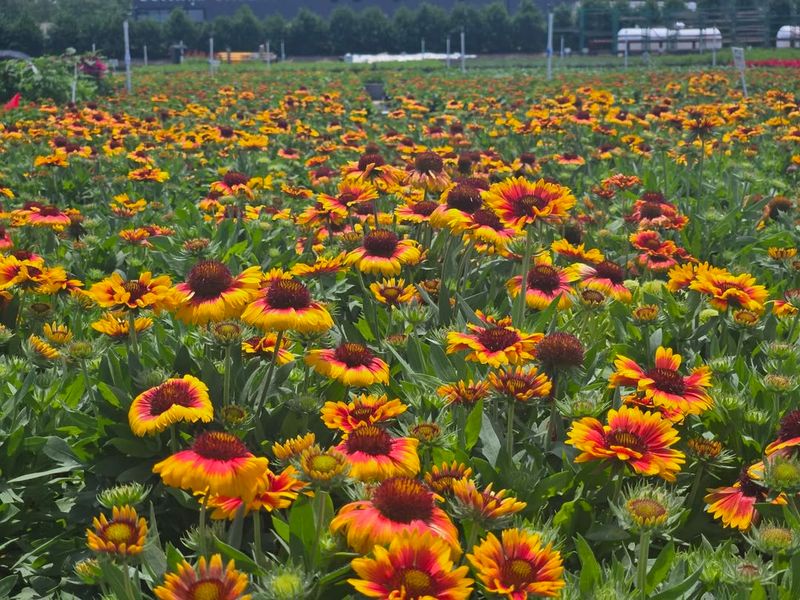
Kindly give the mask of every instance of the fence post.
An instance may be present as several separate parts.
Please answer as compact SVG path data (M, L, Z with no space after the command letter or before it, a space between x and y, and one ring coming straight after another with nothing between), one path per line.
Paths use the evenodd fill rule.
M148 52L147 45L143 45L143 56L144 66L147 67L148 65Z
M462 26L460 34L461 50L461 72L464 73L466 72L466 66L465 59L466 61L465 50L465 31Z
M123 23L124 45L124 58L126 73L126 89L129 94L132 90L131 57L130 52L129 23L126 18Z
M552 80L552 69L553 47L553 30L554 16L551 11L548 15L548 23L547 46L547 80Z
M578 12L579 28L579 45L578 52L582 54L583 50L585 46L585 14L583 8L579 8Z
M451 64L451 38L449 34L446 38L446 68L450 70Z

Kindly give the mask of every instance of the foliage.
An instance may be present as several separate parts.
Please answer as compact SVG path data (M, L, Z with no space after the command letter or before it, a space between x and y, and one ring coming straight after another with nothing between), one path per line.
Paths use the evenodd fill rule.
M70 102L73 80L77 80L76 89L76 100L86 101L100 93L105 93L110 90L103 76L94 76L78 67L82 60L100 60L92 55L81 56L75 55L63 56L49 56L36 58L31 61L19 60L9 60L0 62L0 100L6 100L19 92L25 101L39 101L50 100L60 103Z

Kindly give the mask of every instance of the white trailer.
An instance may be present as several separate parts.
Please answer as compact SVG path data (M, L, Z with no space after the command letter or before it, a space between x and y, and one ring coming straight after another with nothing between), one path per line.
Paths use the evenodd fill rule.
M776 35L776 48L800 48L800 26L792 26L787 25L780 27Z

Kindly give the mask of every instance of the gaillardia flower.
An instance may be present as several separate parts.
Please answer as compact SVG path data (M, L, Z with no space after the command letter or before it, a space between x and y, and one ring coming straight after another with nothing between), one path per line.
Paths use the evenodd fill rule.
M260 282L260 270L257 266L246 269L239 275L234 277L226 265L216 260L203 260L190 269L185 282L178 284L175 288L183 298L177 310L176 316L184 322L192 324L205 324L209 322L216 322L239 317L258 289Z
M236 570L233 559L223 566L222 556L214 553L209 560L201 556L195 568L185 560L177 567L177 572L166 573L163 585L153 588L153 592L159 600L250 600L252 596L244 593L249 583L247 575Z
M395 438L383 429L375 425L363 425L346 434L344 439L335 449L346 456L350 465L350 475L356 479L367 482L384 480L396 476L414 477L420 470L420 461L417 452L419 441L410 437Z
M559 221L567 216L567 211L576 204L576 200L569 189L556 183L549 183L541 179L535 182L531 182L521 177L516 177L494 184L483 195L485 202L495 211L502 221L515 228L520 229L537 221L554 222Z
M377 383L388 384L389 369L388 364L376 356L364 344L353 342L344 342L334 349L322 349L312 350L306 355L305 360L315 371L328 378L337 380L346 386L367 387Z
M554 266L549 255L545 254L538 254L535 258L528 271L525 298L527 306L535 310L544 310L558 297L558 309L564 309L573 305L571 296L574 292L570 283L580 278L571 266L563 269ZM516 298L520 294L522 275L517 275L508 281L507 288L512 298Z
M567 443L582 451L574 461L579 463L594 460L619 461L623 464L629 464L636 473L648 476L657 475L668 481L673 481L685 459L684 453L671 448L679 439L670 421L657 413L643 412L637 407L630 407L623 405L617 410L611 409L608 413L606 426L593 417L586 417L573 423L568 435Z
M346 259L347 263L354 265L362 272L370 274L382 274L389 277L399 275L404 265L413 264L419 261L421 254L416 242L412 240L401 240L394 232L383 229L376 229L365 235L361 246L349 252Z
M732 486L711 489L704 499L706 503L706 510L716 519L721 519L725 527L737 528L743 531L749 528L757 514L755 503L765 502L767 498L766 489L757 483L748 473L748 469L743 468L738 479Z
M242 498L246 502L251 501L267 479L268 461L265 457L257 457L248 451L244 443L235 436L226 432L214 431L199 434L195 439L190 449L178 452L153 466L153 472L159 474L166 485L212 495L231 496Z
M443 600L466 600L471 596L473 580L467 577L468 566L455 567L451 558L451 551L445 542L428 532L420 534L412 530L392 539L388 547L375 546L372 551L374 558L365 557L353 559L351 566L360 579L352 578L347 580L359 593L372 598L388 599L392 598L414 600L430 599Z
M386 394L380 396L369 394L361 394L348 403L342 402L326 402L321 411L321 417L325 425L331 429L336 429L348 433L363 425L369 425L390 420L406 411L408 407L398 399L389 400Z
M534 347L544 336L540 333L529 334L512 327L510 318L496 320L489 318L484 320L486 327L470 323L466 324L470 331L466 333L456 332L447 332L447 354L463 350L468 350L467 360L488 364L495 368L510 364L514 365L523 363L534 359Z
M696 367L686 378L678 372L682 359L669 348L659 347L656 351L654 367L645 371L631 359L618 355L615 361L616 372L610 378L609 387L626 386L636 387L639 393L644 395L645 399L658 407L663 407L669 410L678 410L684 414L700 414L711 407L713 401L704 388L711 387L711 369L706 366Z
M242 321L265 330L280 331L292 330L304 333L321 333L330 329L334 324L330 314L324 306L313 300L307 287L301 282L291 279L276 278L265 288L259 292L258 297L246 308L241 316Z
M777 439L769 444L765 450L765 454L768 456L780 450L800 446L800 410L793 410L786 413L781 419Z
M95 284L86 292L100 307L121 310L150 309L156 312L174 306L176 298L171 288L171 279L165 275L153 278L150 272L142 272L137 279L123 280L119 273L114 272L107 278Z
M199 421L210 422L213 418L213 409L206 385L198 379L188 374L178 379L171 379L138 395L131 404L128 415L131 429L135 435L140 436L155 434L180 421L193 422Z
M415 536L427 532L443 540L449 547L454 558L461 554L461 549L458 539L458 531L444 511L435 504L435 496L425 485L418 480L406 477L394 477L384 481L373 490L371 499L353 502L342 507L330 525L331 532L345 534L349 546L358 553L367 554L375 546L388 546L396 537L404 532L412 532Z
M492 532L466 556L472 564L478 577L490 593L499 595L509 600L525 600L530 596L556 597L565 585L563 577L563 562L560 552L553 549L551 544L543 547L540 535L519 529L511 529L502 531L500 540Z
M268 471L263 488L259 488L254 498L246 504L240 497L234 497L215 495L208 498L208 508L213 511L211 515L212 519L226 519L231 520L235 518L239 512L241 506L244 505L244 515L262 508L270 512L276 509L286 509L298 498L298 493L306 487L306 483L296 478L297 472L294 467L290 466L279 474Z
M124 557L137 555L141 553L145 544L148 529L145 519L139 517L135 509L130 506L115 507L112 510L112 517L110 522L103 513L93 519L94 531L87 529L87 544L89 548L96 552Z

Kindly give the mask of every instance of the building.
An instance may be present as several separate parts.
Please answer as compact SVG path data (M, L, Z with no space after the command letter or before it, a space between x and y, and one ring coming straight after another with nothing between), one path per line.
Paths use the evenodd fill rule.
M196 21L211 20L218 16L233 15L240 6L248 5L256 15L262 18L274 14L279 14L288 19L293 18L303 8L326 17L338 7L349 7L355 10L359 10L376 5L389 15L402 6L414 9L426 2L449 11L458 1L480 8L498 0L133 0L134 15L138 18L149 18L164 21L175 8L183 8L191 18ZM511 13L518 8L520 0L502 0L508 9ZM536 4L543 9L560 2L550 0L535 0Z

